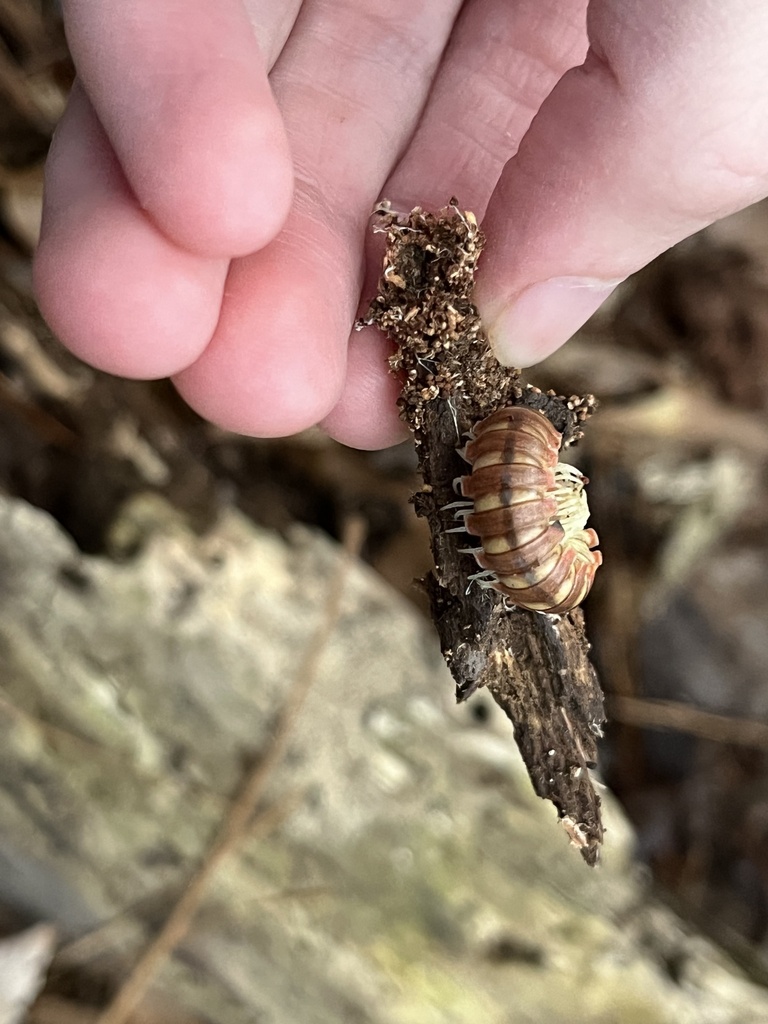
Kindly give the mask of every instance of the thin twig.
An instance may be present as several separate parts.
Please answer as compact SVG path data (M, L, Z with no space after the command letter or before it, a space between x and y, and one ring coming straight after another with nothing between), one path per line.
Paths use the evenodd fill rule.
M263 835L278 825L283 818L272 809L263 815L264 829L254 829L251 823L255 807L263 795L271 774L286 752L293 725L317 674L320 659L332 634L340 612L342 594L349 569L360 550L364 536L364 524L359 518L350 518L345 525L343 541L344 553L330 584L323 618L303 655L271 740L263 756L246 778L241 792L232 805L210 850L157 935L142 954L111 1003L97 1020L96 1024L125 1024L144 996L157 972L187 933L213 876L225 859L231 856L241 842L256 831Z
M108 748L104 747L96 741L49 722L44 721L25 709L14 704L4 697L0 696L0 714L10 719L33 726L44 736L53 741L62 741L80 748L90 757L109 754Z
M708 712L684 703L660 700L653 700L614 695L607 699L610 716L613 720L641 727L678 731L716 742L768 750L768 723Z

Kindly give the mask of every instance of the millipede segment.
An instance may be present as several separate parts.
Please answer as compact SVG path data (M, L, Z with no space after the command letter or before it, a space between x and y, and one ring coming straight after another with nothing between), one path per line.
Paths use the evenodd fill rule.
M473 509L465 518L466 531L480 538L482 548L474 554L480 567L492 573L491 587L508 596L514 604L528 610L555 614L572 610L586 597L602 559L595 530L585 528L589 512L584 490L585 478L572 467L558 462L561 436L544 414L523 406L511 406L496 411L476 425L473 439L467 444L464 455L472 468L471 475L461 477L462 495L473 502Z

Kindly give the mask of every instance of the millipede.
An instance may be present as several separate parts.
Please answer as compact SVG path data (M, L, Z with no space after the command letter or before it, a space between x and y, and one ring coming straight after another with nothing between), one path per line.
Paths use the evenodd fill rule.
M539 613L562 614L577 607L589 592L602 559L595 530L586 528L589 512L584 486L588 481L577 469L559 461L561 435L543 413L525 406L505 406L476 424L470 439L462 453L472 471L459 479L463 501L458 516L464 518L464 530L480 539L480 547L469 549L481 570L470 578L505 595L513 605Z

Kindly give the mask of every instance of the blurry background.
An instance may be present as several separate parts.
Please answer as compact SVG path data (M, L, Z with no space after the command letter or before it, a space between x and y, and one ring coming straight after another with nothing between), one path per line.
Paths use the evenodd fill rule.
M584 611L611 718L600 764L604 780L618 796L636 832L636 856L648 867L654 887L682 918L728 951L760 983L768 978L768 209L763 203L721 223L664 255L625 285L570 345L528 375L532 383L564 393L595 392L601 405L573 459L591 479L590 503L605 563ZM30 261L38 227L44 155L73 74L54 10L14 0L0 1L0 491L48 512L82 553L126 561L141 548L141 524L126 528L122 512L137 495L160 494L196 537L206 535L226 510L237 509L255 524L286 536L294 523L316 527L336 540L349 515L360 514L367 525L364 559L422 614L425 603L413 583L429 566L427 537L407 502L417 484L410 445L375 454L346 450L315 431L278 442L237 438L203 422L180 402L169 383L124 382L86 368L59 347L38 316L31 290ZM481 721L492 711L482 700L468 714ZM0 714L10 715L8 694Z

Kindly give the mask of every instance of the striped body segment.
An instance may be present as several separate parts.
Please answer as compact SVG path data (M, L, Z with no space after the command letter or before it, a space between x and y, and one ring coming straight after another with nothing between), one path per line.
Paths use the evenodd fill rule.
M561 435L541 412L522 406L501 408L476 425L473 438L466 446L465 457L472 467L471 474L461 478L462 495L474 503L465 521L467 532L480 538L481 548L474 552L477 562L490 578L488 585L509 597L515 605L532 611L555 614L567 612L580 604L591 588L596 571L602 561L596 531L585 528L589 513L584 488L585 478L572 467L558 462Z

